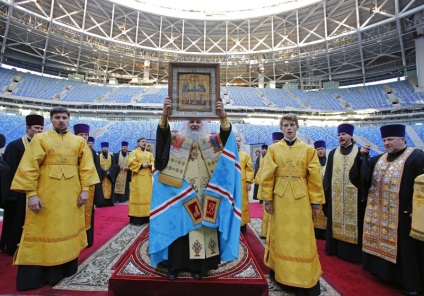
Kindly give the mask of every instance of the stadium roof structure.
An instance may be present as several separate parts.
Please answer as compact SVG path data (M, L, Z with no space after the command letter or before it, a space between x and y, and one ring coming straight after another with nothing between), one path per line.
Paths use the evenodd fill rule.
M126 83L136 76L142 81L154 83L166 83L168 78L168 63L173 61L217 63L221 64L221 85L260 86L260 77L266 84L274 81L278 88L286 83L297 82L302 89L318 89L325 81L338 81L341 86L403 76L416 69L415 40L424 30L424 3L419 0L337 0L319 1L273 0L256 7L244 5L233 6L237 1L227 1L228 8L220 6L217 11L208 6L184 6L175 0L176 7L171 6L172 1L144 0L113 1L109 0L0 0L0 40L2 44L0 56L1 62L49 74L64 76L71 73L84 74L87 81L106 82L112 77Z

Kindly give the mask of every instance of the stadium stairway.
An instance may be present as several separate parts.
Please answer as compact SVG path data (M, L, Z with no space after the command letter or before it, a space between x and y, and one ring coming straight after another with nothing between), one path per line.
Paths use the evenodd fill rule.
M375 151L379 154L385 153L384 152L380 150L378 146L374 143L370 141L362 136L356 135L353 136L353 137L355 141L362 145L360 146L366 145L366 144L371 146L371 149Z
M424 150L424 143L420 137L412 126L407 125L406 127L406 131L413 143L410 144L414 144L409 146L414 146L419 149Z
M302 141L307 144L312 145L314 142L314 140L310 138L310 137L305 134L303 134L299 132L297 132L297 137Z
M106 132L109 127L115 123L113 121L109 121L106 125L101 128L95 130L91 133L90 134L91 136L95 138L99 137Z

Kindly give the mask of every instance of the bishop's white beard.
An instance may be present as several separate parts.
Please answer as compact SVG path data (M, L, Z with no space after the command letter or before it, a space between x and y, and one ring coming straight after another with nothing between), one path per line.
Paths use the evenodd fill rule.
M187 138L197 141L201 139L207 138L210 136L209 133L206 132L201 130L195 131L197 130L193 130L187 129L182 135Z

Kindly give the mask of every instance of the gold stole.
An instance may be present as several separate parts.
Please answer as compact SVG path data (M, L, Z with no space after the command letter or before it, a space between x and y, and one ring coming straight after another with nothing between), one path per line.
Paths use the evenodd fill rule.
M322 180L324 180L325 173L326 169L326 164L323 166L321 166L321 170Z
M219 135L214 135L207 138L201 139L195 142L193 140L178 134L173 134L172 136L169 160L166 168L162 170L158 178L159 182L172 186L180 188L183 182L184 174L186 171L187 161L189 157L192 147L196 144L206 165L209 175L212 175L214 169L219 159L223 147L219 137Z
M314 224L314 228L321 229L325 230L327 227L327 216L326 218L322 210L322 205L318 205L320 206L320 213L314 218L313 219ZM321 171L322 179L324 179L325 169L326 169L326 165L322 166L321 167Z
M117 194L125 194L125 190L127 177L127 171L123 170L119 170L119 172L116 178L115 183L115 187L114 192ZM128 156L129 155L128 151L125 157L122 154L122 152L119 152L119 157L118 164L119 166L123 165L126 166L127 164Z
M205 196L204 191L209 181L216 164L214 155L204 158L203 153L208 154L209 145L208 138L204 140L194 141L190 150L190 156L188 159L185 172L185 179L197 193L196 197L187 202L186 208L191 216L196 215L187 208L191 203L197 203L196 212L203 208L201 217L198 212L196 217L198 217L196 225L201 222L202 219L213 223L217 213L219 202L213 200L213 197ZM202 226L200 229L189 231L190 259L202 259L214 256L219 255L219 250L217 230L212 228Z
M222 143L221 143L219 135L214 135L209 138L202 139L198 141L200 152L201 150L201 155L204 160L207 169L210 176L212 175L220 156L223 149Z
M106 177L105 177L102 182L102 186L103 194L105 199L110 199L112 194L112 182ZM99 156L100 160L100 166L103 170L107 170L111 167L112 161L110 154L109 153L107 159L104 158L102 153L101 152Z
M346 155L342 155L340 145L336 150L334 154L332 178L332 215L333 225L332 234L333 238L346 242L354 244L358 244L358 223L357 219L358 205L358 189L349 181L349 172L354 162L356 156L359 150L358 146L354 146L350 154Z
M158 177L158 181L165 184L178 188L182 187L185 169L186 167L193 141L193 140L185 138L186 137L177 134L173 134L172 136L170 152L168 163L166 168L161 171Z
M89 187L88 195L88 199L86 203L84 204L85 218L85 229L88 230L91 228L92 210L92 208L94 200L95 185L93 185Z
M411 231L410 236L414 238L419 240L424 241L424 173L415 179L414 186L413 203L412 220Z
M29 145L29 143L27 135L26 134L21 138L25 149L26 151L27 145Z
M217 229L203 226L199 229L195 230L189 232L189 236L190 254L190 259L203 259L212 257L220 254L219 248L218 241Z
M392 263L396 263L397 257L397 244L399 201L399 191L405 162L414 149L408 147L403 154L391 162L387 161L387 153L380 157L374 169L372 179L372 184L369 190L364 222L363 249L364 252L377 256Z

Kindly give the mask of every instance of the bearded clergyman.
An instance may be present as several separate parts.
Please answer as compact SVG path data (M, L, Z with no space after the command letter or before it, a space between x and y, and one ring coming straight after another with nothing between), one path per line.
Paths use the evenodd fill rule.
M157 139L154 180L150 217L149 255L153 266L161 263L168 266L168 280L176 280L179 270L186 270L191 272L194 279L201 279L209 270L216 269L221 261L237 260L240 235L241 205L241 180L239 159L235 137L232 131L221 100L216 102L216 110L221 122L219 134L211 134L207 122L197 119L182 122L179 132L171 133L168 118L169 111L173 109L171 99L165 99L163 113L157 131Z

